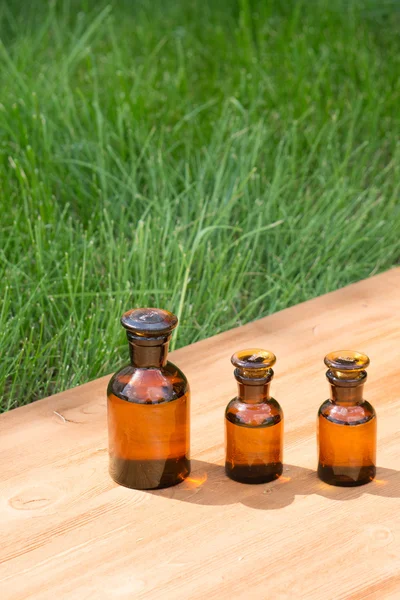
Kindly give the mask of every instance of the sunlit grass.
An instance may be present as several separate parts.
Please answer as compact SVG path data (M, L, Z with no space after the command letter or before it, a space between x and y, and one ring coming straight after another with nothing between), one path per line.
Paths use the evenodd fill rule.
M397 263L400 255L399 166L399 14L396 2L258 1L144 1L138 2L7 2L0 8L0 130L1 220L0 283L3 300L0 313L0 387L3 411L111 372L126 358L124 335L118 323L121 312L136 305L154 305L176 311L181 323L173 344L181 346L377 273Z

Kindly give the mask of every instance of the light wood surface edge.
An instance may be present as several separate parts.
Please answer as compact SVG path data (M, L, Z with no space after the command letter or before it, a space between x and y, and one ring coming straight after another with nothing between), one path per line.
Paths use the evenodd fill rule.
M105 397L107 376L0 416L0 514L0 588L3 599L92 598L258 598L363 599L400 597L400 495L399 454L400 382L397 349L400 343L400 269L393 270L173 352L171 357L187 374L192 388L192 434L193 476L187 483L158 493L138 492L118 487L108 478ZM378 481L358 489L332 488L318 481L315 474L315 412L328 393L323 362L325 352L345 346L364 351L372 358L365 393L378 412ZM281 481L259 486L234 484L223 475L223 409L236 390L229 357L239 347L260 346L273 350L278 356L272 390L285 411L285 470Z

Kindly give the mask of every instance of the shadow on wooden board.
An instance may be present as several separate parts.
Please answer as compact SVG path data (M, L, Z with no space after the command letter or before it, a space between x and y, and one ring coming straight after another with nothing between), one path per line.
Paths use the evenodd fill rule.
M267 510L279 509L289 505L294 502L297 496L316 494L330 499L342 501L353 500L364 494L396 498L400 497L400 471L378 466L375 480L363 486L348 488L331 486L319 480L315 471L310 469L288 464L284 465L283 476L277 480L268 484L250 485L237 483L225 476L224 467L219 465L197 460L192 460L192 472L190 477L181 484L171 488L149 492L154 495L197 504L210 505L226 505L240 503L256 509Z

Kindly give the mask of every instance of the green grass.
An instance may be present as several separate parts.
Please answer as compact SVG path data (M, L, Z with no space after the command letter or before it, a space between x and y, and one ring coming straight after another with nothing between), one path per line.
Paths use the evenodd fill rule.
M400 15L398 2L386 0L335 1L157 0L101 2L13 2L1 4L0 15L0 196L1 220L0 283L3 298L0 321L0 406L3 411L111 372L128 357L119 317L123 311L138 305L162 306L178 314L181 322L173 344L179 347L372 275L396 264L400 256L399 185Z

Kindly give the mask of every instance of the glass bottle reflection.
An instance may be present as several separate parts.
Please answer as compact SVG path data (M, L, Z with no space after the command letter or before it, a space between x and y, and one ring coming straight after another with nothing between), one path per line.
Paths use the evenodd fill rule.
M226 473L230 478L243 483L264 483L275 479L282 474L283 434L283 412L277 401L269 395L270 383L274 374L271 367L275 364L276 358L273 353L260 349L249 349L236 352L230 360L235 367L234 375L238 383L238 396L227 405L225 416L226 458L225 467Z
M342 486L355 486L367 483L375 477L376 449L376 414L370 403L363 399L363 390L367 375L365 370L369 364L369 358L365 355L358 352L345 350L330 353L325 358L325 364L329 367L326 375L330 385L331 394L330 399L325 401L319 409L317 422L318 458L318 474L321 480L333 485Z
M111 378L108 389L109 468L111 477L118 483L124 486L137 489L154 489L172 486L184 480L190 474L189 446L190 440L190 393L187 379L177 366L167 361L168 347L172 331L177 326L177 318L171 313L160 309L144 308L129 311L123 315L121 322L127 333L129 345L131 364L121 369Z

